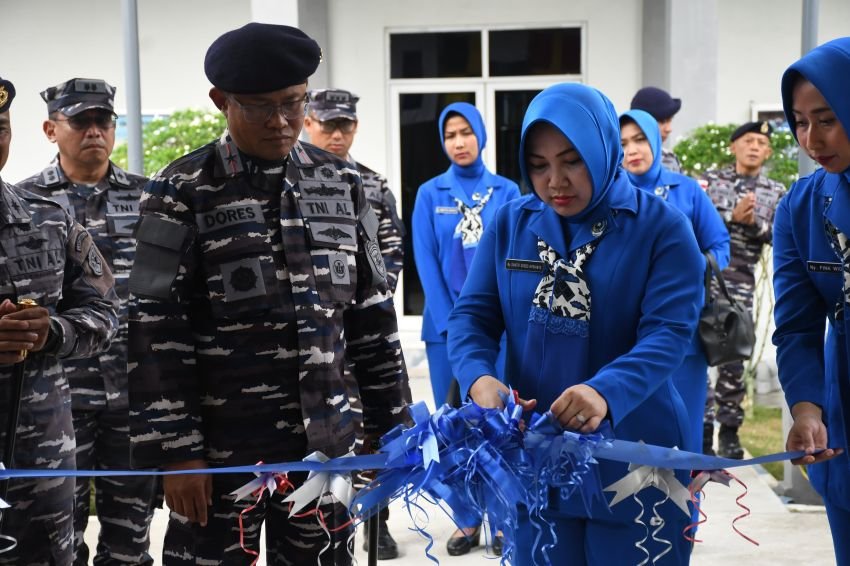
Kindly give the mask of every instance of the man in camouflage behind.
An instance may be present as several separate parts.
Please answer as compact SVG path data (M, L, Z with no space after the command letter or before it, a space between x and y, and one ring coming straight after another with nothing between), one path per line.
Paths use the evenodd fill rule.
M403 238L405 229L397 213L396 200L388 185L386 178L363 164L353 159L350 152L359 124L356 112L356 104L360 97L348 91L339 89L315 89L308 93L308 112L304 122L304 129L309 136L312 144L324 150L332 153L354 165L360 174L366 197L379 219L378 239L382 256L387 270L387 280L394 293L403 265Z
M724 220L731 238L731 260L723 275L726 284L735 299L752 312L755 281L755 267L761 255L763 246L771 244L773 219L777 204L786 190L781 184L766 177L761 169L772 152L770 138L773 128L766 122L749 122L736 129L730 137L730 148L735 157L735 164L720 169L707 171L700 180ZM721 424L718 436L718 454L723 457L738 459L744 458L737 431L744 421L743 399L745 395L744 370L743 361L718 366L718 377L714 389L709 386L704 423L704 452L713 454L714 409L717 404L716 420Z
M40 93L47 105L48 118L43 125L46 138L57 145L58 155L44 170L21 182L19 186L60 203L66 211L89 231L115 277L115 288L120 300L119 330L108 352L89 358L65 362L64 366L71 388L72 411L77 442L76 461L78 469L126 470L130 463L127 376L127 319L128 283L136 246L132 233L138 218L138 201L146 178L126 173L109 160L115 139L114 87L102 80L74 78ZM94 564L153 564L148 552L150 524L153 514L157 483L154 477L134 477L94 478L96 505L100 528ZM74 527L75 565L89 565L89 550L84 540L90 509L91 478L83 477L76 481Z
M365 196L358 173L342 160L297 140L303 125L308 78L320 64L320 47L300 30L288 26L252 23L218 37L206 52L205 73L213 85L209 96L226 117L228 129L221 138L175 161L150 181L142 197L136 260L131 276L130 336L131 439L135 466L175 470L300 460L315 450L334 458L355 450L355 422L342 369L345 358L353 363L367 437L373 441L404 417L403 394L407 382L392 300L377 240L379 223ZM328 494L312 504L323 515L290 516L282 493L264 497L254 509L241 515L254 501L235 501L230 492L252 479L253 475L198 475L165 476L165 499L172 511L164 543L164 564L231 564L251 561L248 552L258 553L260 528L265 521L268 564L350 564L348 511ZM289 478L298 486L304 478L292 473Z
M58 204L0 180L0 377L0 415L7 419L17 402L20 407L13 460L14 467L73 470L75 443L69 385L61 363L68 359L92 356L106 349L118 326L116 309L118 304L109 267L87 231L64 211ZM13 507L2 511L1 533L15 538L18 544L13 550L0 554L0 564L69 566L73 560L74 478L59 478L11 480L7 500ZM11 82L0 79L0 170L7 160L11 135L9 111L15 92ZM12 380L23 363L23 391L20 398L12 398ZM33 299L38 306L20 310L15 305L22 299ZM2 448L8 444L5 421L2 426Z
M304 129L308 134L313 145L332 153L354 165L360 174L366 197L379 219L378 241L387 272L387 280L394 294L403 264L403 245L404 227L398 216L395 199L389 188L386 178L351 157L350 152L359 123L356 112L357 95L342 89L315 89L308 93L308 113L304 120ZM380 513L377 555L380 560L395 559L398 555L398 546L388 530L389 507L385 507ZM363 410L356 395L349 400L355 412ZM368 550L368 527L364 537L364 550ZM367 478L359 477L358 487L364 486ZM346 370L346 379L352 379L350 371Z

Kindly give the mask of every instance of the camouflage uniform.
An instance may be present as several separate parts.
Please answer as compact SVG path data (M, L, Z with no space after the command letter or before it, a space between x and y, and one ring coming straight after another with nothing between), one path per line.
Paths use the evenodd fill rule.
M700 183L705 189L723 218L730 235L731 258L729 266L723 272L724 279L731 294L735 299L752 311L755 280L754 271L761 255L763 245L771 243L773 218L779 200L786 191L780 183L769 179L761 174L756 177L748 177L737 173L734 164L723 169L708 171L702 176ZM716 420L722 424L736 428L743 423L744 413L741 404L745 394L745 386L743 377L744 367L743 361L718 366L718 378L714 390L709 389L706 407L705 424L715 421L714 406L718 406ZM748 225L731 222L732 212L740 199L751 191L756 194L756 224Z
M88 229L114 275L116 291L120 300L119 329L108 351L96 357L65 362L64 366L71 388L72 409L77 443L76 460L78 469L129 469L129 409L127 385L127 320L128 282L136 247L132 232L138 218L138 203L146 178L126 173L111 162L107 175L95 186L77 185L66 179L57 158L41 172L21 182L19 186L56 201L73 217ZM148 553L150 524L157 497L157 481L151 477L116 477L112 478L95 478L96 505L100 526L99 542L94 564L152 564L153 560ZM90 509L91 480L87 477L77 479L74 523L75 537L75 565L89 564L89 550L84 540Z
M388 185L386 178L361 163L352 160L361 176L363 187L368 201L374 210L379 220L378 240L382 257L386 266L387 278L391 291L395 292L399 276L403 266L404 253L403 248L403 238L405 234L405 229L397 213L397 206L395 198Z
M672 172L681 173L681 166L678 158L675 153L671 150L666 148L662 148L662 166Z
M378 221L366 200L357 173L344 162L308 144L297 143L283 165L254 162L225 137L173 162L152 180L142 197L136 261L131 277L130 334L131 442L136 467L156 467L201 458L211 467L296 460L316 450L335 458L355 449L355 422L343 373L344 357L352 361L363 406L366 433L377 437L402 419L406 376L391 295L377 241ZM239 545L238 511L246 506L226 494L251 477L215 475L208 526L201 527L172 512L164 547L164 564L231 564L251 561ZM288 520L281 495L277 494L245 517L246 545L257 549L260 526L265 519L270 564L313 564L330 541L315 517ZM329 549L320 555L323 564L348 564L350 527L332 534ZM328 528L346 520L339 504L326 504Z
M14 463L19 468L74 469L75 438L72 422L70 389L60 360L91 356L105 350L118 326L116 311L118 304L111 273L89 234L54 202L0 181L0 245L3 249L0 263L0 299L32 298L51 312L51 333L43 350L27 357ZM9 501L14 508L3 511L3 533L15 537L19 544L13 551L0 555L0 564L69 566L73 559L73 515L74 478L12 480L9 490ZM0 414L9 415L12 366L0 367ZM2 444L6 441L4 428Z

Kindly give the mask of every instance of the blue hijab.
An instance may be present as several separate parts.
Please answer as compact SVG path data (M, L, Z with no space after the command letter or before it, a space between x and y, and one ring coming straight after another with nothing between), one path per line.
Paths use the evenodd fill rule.
M614 182L624 181L620 168L623 157L617 113L609 99L601 92L591 87L575 83L561 83L545 89L534 98L527 110L523 121L519 152L521 176L528 186L533 187L527 172L526 141L530 128L538 122L547 122L560 131L573 145L587 167L593 186L593 195L588 205L582 212L564 219L570 223L580 223L587 219L604 200Z
M826 43L817 47L790 66L782 76L781 88L784 111L792 133L796 137L796 124L792 110L793 101L792 96L794 84L801 76L813 84L827 101L841 123L846 133L850 136L850 37L844 37Z
M658 186L663 169L662 160L662 138L656 119L647 112L640 110L631 110L621 115L619 121L620 126L630 122L635 123L645 136L650 144L653 158L651 166L645 173L638 175L627 172L629 178L633 184L644 190L652 191Z
M484 172L485 167L482 158L482 153L487 141L487 136L482 117L477 108L469 103L459 102L450 104L444 108L439 117L438 122L439 139L444 152L448 155L445 149L444 132L444 126L450 114L457 114L463 117L469 124L476 137L478 145L478 155L475 161L467 166L460 166L451 161L449 170L464 189L467 195L471 195Z

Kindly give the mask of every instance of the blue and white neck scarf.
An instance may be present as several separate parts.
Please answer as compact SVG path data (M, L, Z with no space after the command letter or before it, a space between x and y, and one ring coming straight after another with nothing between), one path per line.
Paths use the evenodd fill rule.
M459 293L465 281L476 250L484 231L484 227L481 215L482 211L492 196L494 190L491 186L483 197L479 199L475 205L470 207L459 199L455 199L458 209L462 216L455 229L452 244L452 257L450 275L450 285L455 292Z
M599 238L573 251L570 262L561 258L557 252L543 240L538 238L538 253L545 266L543 276L536 289L529 314L529 325L523 359L523 371L527 373L527 382L535 385L523 392L526 396L546 405L550 404L568 387L585 381L588 371L589 333L591 310L591 296L584 267L597 247Z

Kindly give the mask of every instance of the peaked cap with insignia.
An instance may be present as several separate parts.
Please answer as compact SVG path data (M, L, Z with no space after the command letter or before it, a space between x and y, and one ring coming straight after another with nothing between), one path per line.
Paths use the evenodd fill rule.
M90 109L102 109L114 113L114 98L116 89L103 80L99 79L72 78L60 84L46 89L39 94L47 104L48 113L59 112L70 117Z
M12 82L1 78L0 76L0 113L4 113L8 111L15 96L16 91Z

